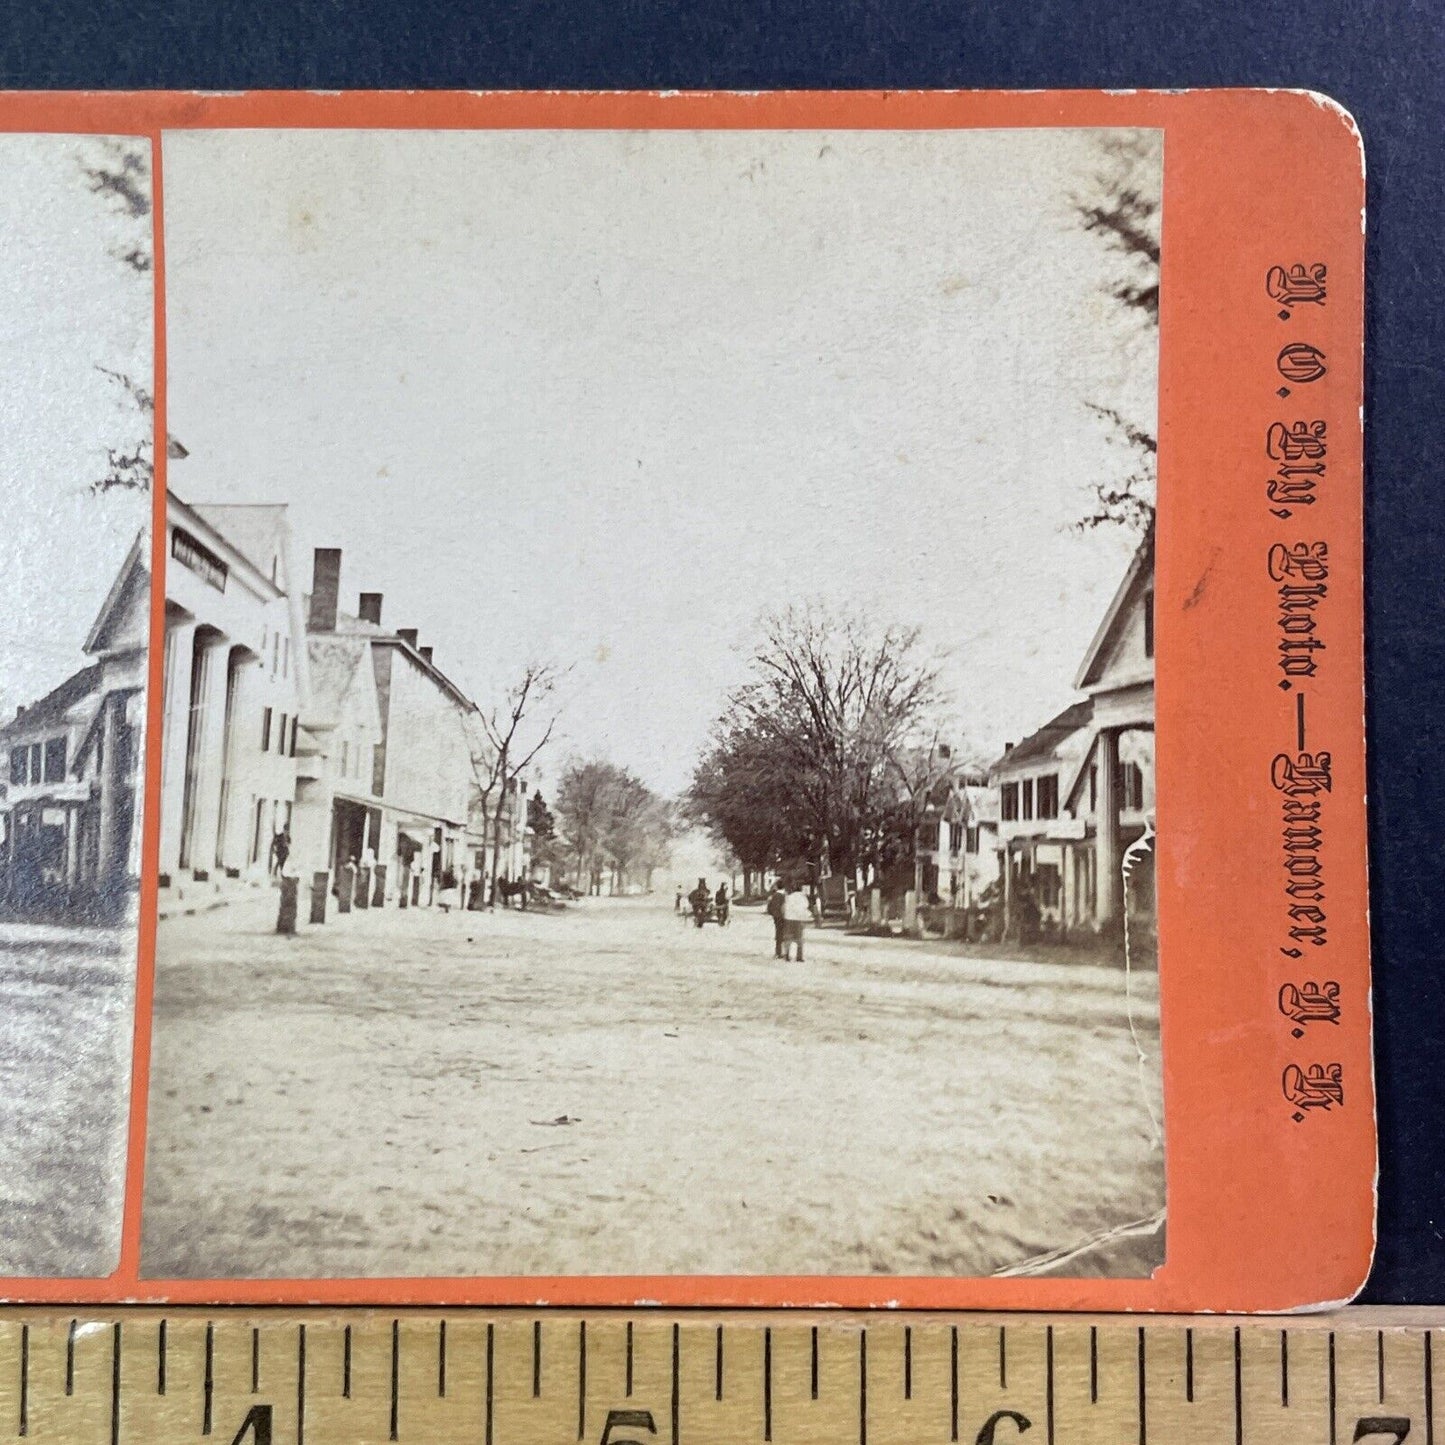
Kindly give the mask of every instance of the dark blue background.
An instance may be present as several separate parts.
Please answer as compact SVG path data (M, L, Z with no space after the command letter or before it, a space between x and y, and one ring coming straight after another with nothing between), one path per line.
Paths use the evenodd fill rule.
M493 5L247 0L190 4L81 5L70 0L13 1L0 20L0 86L34 88L454 87L591 88L1303 86L1327 92L1353 112L1364 135L1368 167L1367 508L1373 902L1381 1145L1380 1247L1366 1298L1376 1301L1445 1301L1445 1012L1442 1008L1441 736L1445 705L1440 639L1445 629L1445 561L1441 555L1442 341L1440 199L1445 179L1445 8L1436 0L1358 0L1319 4L1226 0L1054 0L986 5L920 0L836 0L807 4L677 4L624 0ZM1308 177L1280 177L1281 206L1305 199ZM1302 1261L1316 1245L1306 1232L1297 1242Z

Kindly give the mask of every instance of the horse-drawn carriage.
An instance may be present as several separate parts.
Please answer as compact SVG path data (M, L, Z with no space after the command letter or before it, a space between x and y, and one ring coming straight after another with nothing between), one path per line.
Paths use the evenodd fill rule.
M687 897L687 908L680 914L684 923L700 929L710 922L725 927L730 923L731 901L725 894L720 900L717 895L709 893L705 898L695 892Z

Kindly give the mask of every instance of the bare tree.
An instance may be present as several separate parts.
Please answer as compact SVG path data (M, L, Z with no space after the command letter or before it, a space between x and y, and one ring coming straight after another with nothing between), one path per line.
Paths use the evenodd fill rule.
M1085 191L1072 198L1072 209L1086 232L1100 240L1113 264L1104 289L1146 331L1157 332L1159 318L1161 243L1157 150L1154 142L1129 131L1111 131L1100 134L1100 162ZM1144 533L1153 521L1157 480L1157 440L1152 431L1124 417L1117 408L1093 402L1084 404L1105 427L1111 444L1122 454L1119 477L1096 485L1092 506L1075 525L1082 531L1105 525L1120 525Z
M1160 292L1159 274L1161 258L1160 199L1157 187L1157 149L1152 138L1147 140L1134 131L1103 131L1098 141L1102 158L1087 191L1074 197L1073 205L1087 232L1100 238L1117 261L1116 274L1108 284L1109 294L1126 307L1142 313L1157 326Z
M479 708L471 716L472 725L468 741L477 805L483 818L484 866L490 846L488 890L494 894L498 873L502 822L510 800L513 827L525 827L527 801L518 791L518 781L552 739L560 714L551 706L562 671L552 662L534 661L526 664L516 682L507 689L501 702L487 709Z
M111 218L115 235L107 250L127 271L146 278L153 269L151 174L148 142L110 137L94 137L83 142L76 161L88 189L100 199ZM153 443L154 396L150 388L124 372L97 362L95 369L112 381L123 395L128 412L140 422L118 445L105 445L105 466L89 487L94 493L122 490L148 491L154 478ZM167 458L175 461L189 454L175 438L167 434Z

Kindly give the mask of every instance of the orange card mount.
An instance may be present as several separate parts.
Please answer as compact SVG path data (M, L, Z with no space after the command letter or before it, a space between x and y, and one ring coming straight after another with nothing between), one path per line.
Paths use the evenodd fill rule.
M0 967L7 1035L0 1274L11 1300L1282 1311L1349 1299L1370 1266L1374 1204L1362 669L1362 149L1349 116L1308 92L1178 93L385 94L14 94L1 98L13 489L5 579Z

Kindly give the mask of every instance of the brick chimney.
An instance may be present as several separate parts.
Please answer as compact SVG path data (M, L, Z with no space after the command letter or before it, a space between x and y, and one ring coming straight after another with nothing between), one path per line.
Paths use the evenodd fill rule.
M413 628L405 628L397 630L397 636L405 643L414 649L417 647L418 637L418 630Z
M431 646L423 646L418 649L423 659L427 664L431 665L432 663L434 648Z
M342 551L335 548L318 548L314 550L313 578L307 627L310 632L334 632L336 627Z
M381 624L383 593L364 592L359 595L358 612L360 619L378 626Z

